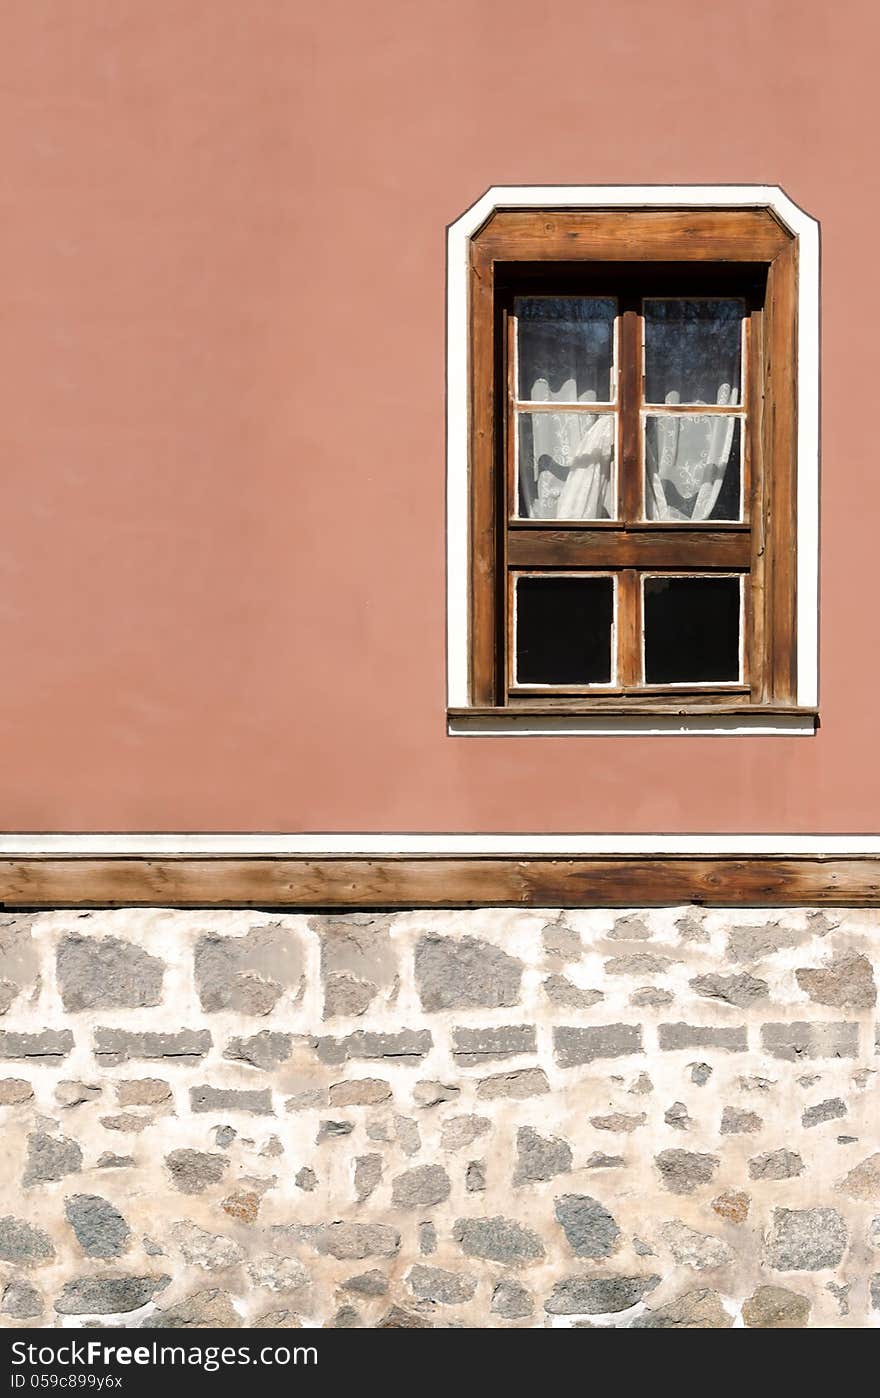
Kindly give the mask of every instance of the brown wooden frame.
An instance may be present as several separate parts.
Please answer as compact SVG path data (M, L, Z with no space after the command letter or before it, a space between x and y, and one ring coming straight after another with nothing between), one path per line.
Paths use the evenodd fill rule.
M469 595L469 706L450 714L577 713L804 712L796 704L796 422L797 240L767 208L691 210L496 210L470 242ZM629 435L619 454L623 507L621 522L539 522L509 519L505 501L509 468L508 311L514 291L572 289L610 295L622 284L646 286L649 275L658 294L745 294L748 300L747 411L743 445L744 522L670 525L640 519L640 450ZM633 598L639 571L739 571L746 577L749 597L744 684L653 689L633 684L637 604L626 611L630 636L619 637L618 661L623 682L596 692L525 692L508 684L509 626L508 573L542 569L618 571L619 584ZM621 422L632 420L642 385L634 379L636 318L631 297L621 305Z
M694 903L709 906L880 906L880 860L877 856L641 855L538 857L476 855L371 857L193 856L29 856L0 859L0 908L13 909L91 908L120 906L317 909L487 907L647 907Z

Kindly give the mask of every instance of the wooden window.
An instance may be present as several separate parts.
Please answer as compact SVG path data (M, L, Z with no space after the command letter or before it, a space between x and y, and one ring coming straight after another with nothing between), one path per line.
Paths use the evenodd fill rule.
M684 210L496 210L469 241L469 706L451 714L712 713L799 713L796 639L797 519L796 511L797 239L768 208Z

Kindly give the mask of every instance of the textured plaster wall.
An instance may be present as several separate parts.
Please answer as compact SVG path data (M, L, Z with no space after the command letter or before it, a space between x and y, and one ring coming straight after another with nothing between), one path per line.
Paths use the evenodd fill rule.
M7 831L876 833L875 747L880 658L855 599L874 596L880 476L863 409L876 398L880 279L877 275L880 8L874 0L751 0L734 8L701 0L420 0L384 0L380 17L364 0L148 0L6 0L0 8L0 266L4 271L0 357L3 547L0 556L0 655L14 658L15 674L0 695L0 828ZM822 224L822 724L815 738L448 739L445 721L445 229L491 184L777 184Z
M443 1326L873 1326L880 1315L880 1141L875 1051L875 912L678 910L474 911L328 917L230 912L119 911L5 916L0 922L0 1310L2 1325Z

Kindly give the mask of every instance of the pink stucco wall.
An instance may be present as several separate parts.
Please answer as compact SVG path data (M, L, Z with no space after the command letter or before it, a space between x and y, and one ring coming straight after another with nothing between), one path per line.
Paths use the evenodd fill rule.
M8 0L0 27L0 828L40 830L872 831L877 828L876 708L880 682L876 589L880 480L874 423L880 323L877 8L867 0L750 0L724 7L697 0L558 0L550 7L515 0L325 1L241 0ZM444 718L444 228L491 183L778 182L823 225L822 726L816 738L448 738Z

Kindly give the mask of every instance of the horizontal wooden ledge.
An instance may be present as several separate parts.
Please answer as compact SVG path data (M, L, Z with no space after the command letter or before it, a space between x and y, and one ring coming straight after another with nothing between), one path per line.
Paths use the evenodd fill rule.
M39 856L0 860L0 905L6 909L33 909L144 906L179 908L330 909L386 908L391 909L503 906L548 908L670 906L692 903L713 906L880 906L880 856L666 856L655 858L643 855L532 857L486 855L350 857L182 856L154 857Z
M507 559L509 567L568 566L602 566L656 568L746 569L751 561L751 537L748 530L726 531L705 530L701 533L680 534L673 530L634 531L530 529L525 531L510 526L507 541Z
M754 718L786 716L818 719L818 709L810 707L750 704L720 701L701 703L670 699L664 702L628 703L617 700L594 699L589 701L567 700L553 703L517 699L509 705L473 707L452 707L447 710L448 719L534 717L564 717L568 715L606 717L640 716L663 717L689 716L734 717L750 716Z

